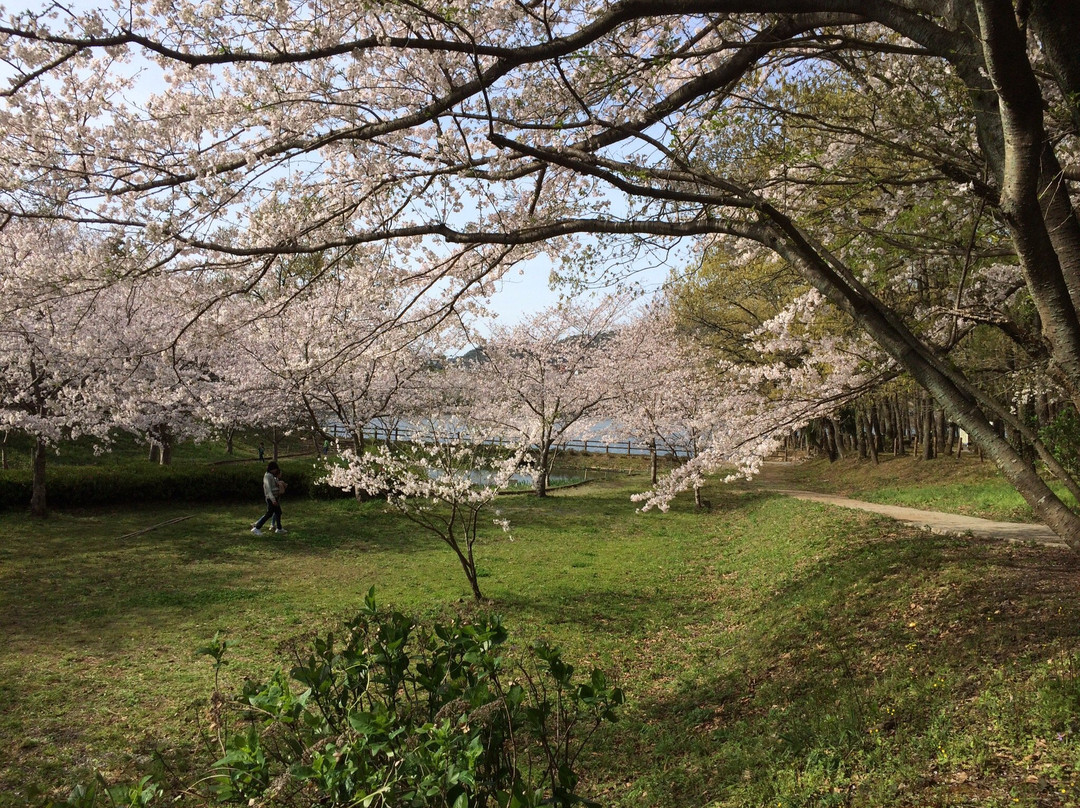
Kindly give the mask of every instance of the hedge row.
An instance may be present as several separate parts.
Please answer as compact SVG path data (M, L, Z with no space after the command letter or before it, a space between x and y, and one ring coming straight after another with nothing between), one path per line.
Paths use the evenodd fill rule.
M53 466L46 471L47 506L56 509L81 508L143 503L167 503L260 502L262 498L262 475L265 469L261 463L196 466L131 466L106 468L89 466ZM324 499L346 496L344 492L316 483L322 472L307 461L281 461L284 479L289 483L288 494L289 499L302 497ZM29 470L0 470L0 510L28 509L31 496L31 475Z

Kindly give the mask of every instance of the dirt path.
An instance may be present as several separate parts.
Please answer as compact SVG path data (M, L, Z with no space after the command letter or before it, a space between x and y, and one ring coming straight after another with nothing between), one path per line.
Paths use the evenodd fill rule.
M778 468L773 468L771 475L766 468L758 481L761 488L803 500L817 502L877 513L940 534L962 536L970 535L979 538L1063 547L1068 546L1046 526L1039 524L1000 522L969 516L922 510L906 507L865 502L834 494L820 493L790 488L782 482L783 472ZM782 464L766 464L766 466L779 466Z
M922 510L906 507L865 502L837 495L810 492L769 486L769 490L799 499L873 512L941 534L963 536L970 535L981 538L1065 547L1065 543L1045 525L999 522L975 517Z

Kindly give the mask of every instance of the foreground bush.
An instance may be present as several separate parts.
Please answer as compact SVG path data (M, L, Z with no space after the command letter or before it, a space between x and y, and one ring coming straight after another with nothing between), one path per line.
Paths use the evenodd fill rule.
M196 787L181 789L186 795L224 804L291 806L360 806L404 808L534 807L590 804L578 794L577 759L600 725L614 719L623 694L599 670L578 679L556 649L542 643L532 647L526 660L512 665L502 653L507 635L497 616L424 627L398 612L380 610L370 591L361 612L336 636L331 633L292 648L293 665L288 675L279 669L264 683L247 683L238 699L215 692L210 707L207 739L217 758ZM145 778L136 785L109 788L103 783L76 790L62 806L149 805L172 800L166 790ZM200 651L213 657L218 668L225 663L226 642L216 641Z

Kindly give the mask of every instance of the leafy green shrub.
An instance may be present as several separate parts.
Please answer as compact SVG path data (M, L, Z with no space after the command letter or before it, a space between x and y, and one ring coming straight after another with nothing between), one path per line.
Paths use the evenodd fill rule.
M1062 408L1055 418L1047 425L1040 430L1040 436L1054 457L1071 475L1076 476L1080 471L1080 417L1072 407L1067 406Z
M141 778L137 783L109 786L100 774L90 786L77 786L65 802L55 804L76 808L98 808L103 805L112 808L147 808L157 803L163 792L149 775Z
M210 707L207 741L216 759L188 795L198 790L202 799L223 804L291 806L364 806L371 808L529 808L590 804L578 794L577 760L601 724L613 720L624 695L598 669L580 678L555 648L543 643L533 646L525 662L511 665L504 653L507 634L498 617L487 616L424 627L399 612L378 609L372 589L358 615L344 625L341 637L330 633L293 646L290 674L277 670L266 683L247 683L238 699L215 692ZM214 657L215 673L223 666L227 644L217 638L200 652ZM138 794L169 797L140 780ZM107 802L86 802L86 790L77 793L82 808L97 808Z
M247 463L195 466L160 466L148 464L115 467L57 466L48 469L46 486L50 507L62 509L96 507L136 503L190 503L260 501L262 497L262 475L266 467L260 463ZM338 498L348 495L317 481L325 473L308 461L284 462L280 463L289 486L289 497ZM31 476L29 470L0 470L0 510L28 508L31 494Z
M31 473L27 470L6 470L0 472L0 511L12 509L25 508L29 506L31 491Z

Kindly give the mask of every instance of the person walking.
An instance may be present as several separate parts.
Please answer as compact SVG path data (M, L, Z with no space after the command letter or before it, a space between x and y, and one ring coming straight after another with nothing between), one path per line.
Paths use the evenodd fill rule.
M288 533L281 525L281 514L280 497L285 488L285 483L280 479L281 471L276 461L272 461L268 464L266 472L263 477L263 490L267 508L266 513L251 527L251 532L256 535L262 535L262 527L270 519L273 530L280 534Z

